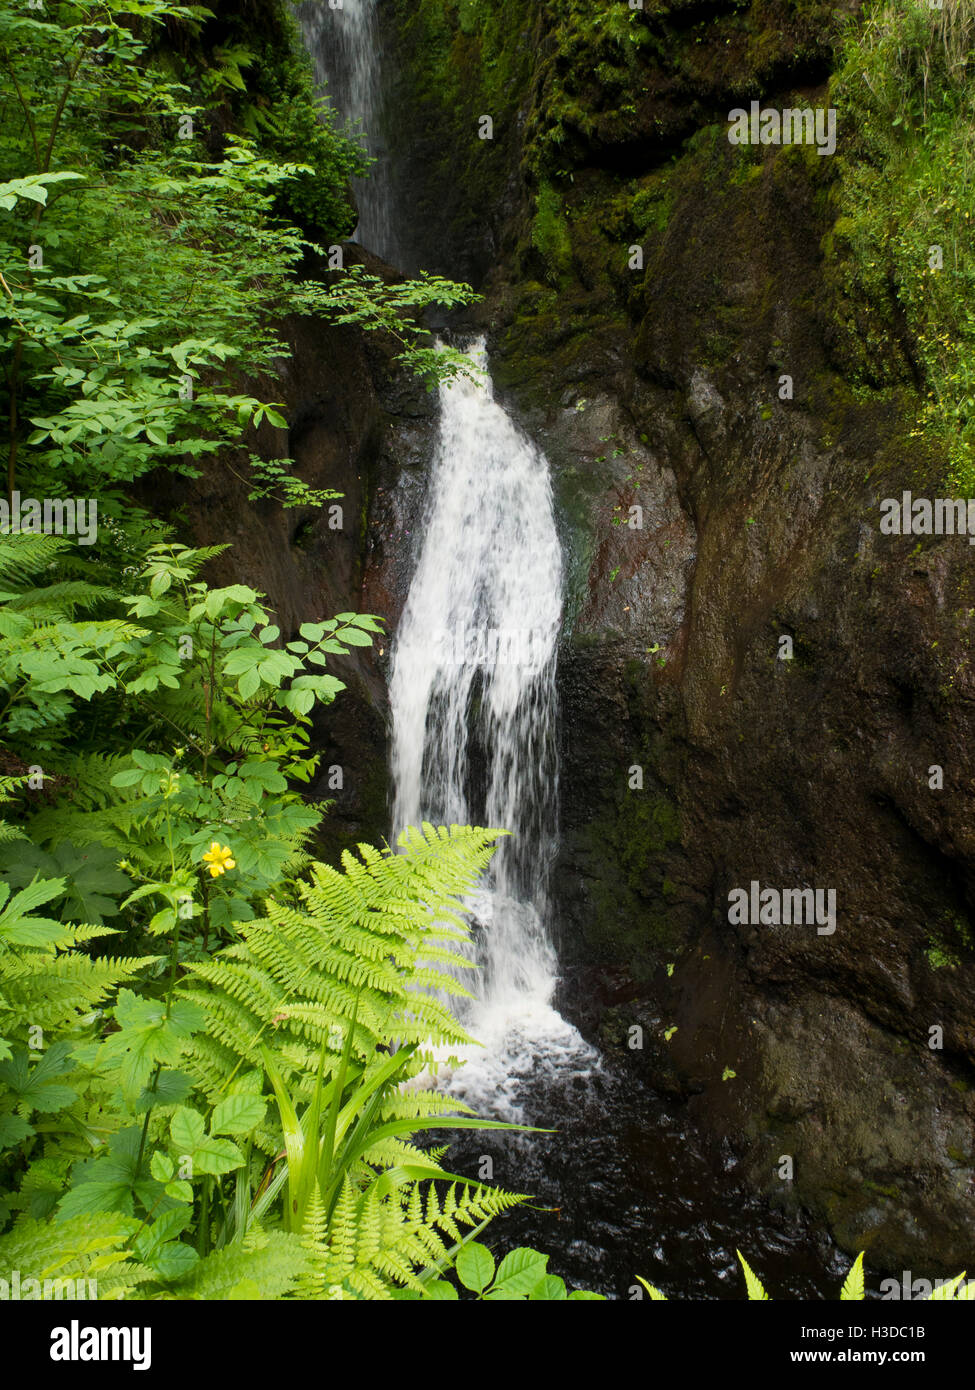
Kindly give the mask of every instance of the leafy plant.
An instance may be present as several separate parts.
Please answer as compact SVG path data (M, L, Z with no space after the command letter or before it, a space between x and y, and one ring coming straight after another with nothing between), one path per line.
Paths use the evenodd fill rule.
M964 1273L948 1281L931 1293L931 1299L945 1301L975 1301L975 1280L964 1284L965 1277ZM865 1297L865 1285L863 1265L864 1252L860 1252L850 1269L840 1291L840 1301L862 1301ZM769 1297L760 1280L754 1273L739 1250L735 1252L744 1273L747 1298L751 1301L769 1301ZM636 1276L652 1301L666 1301L666 1296L640 1276Z
M529 1247L517 1247L506 1254L498 1266L489 1247L477 1242L469 1242L458 1252L454 1268L457 1280L463 1288L482 1301L603 1301L602 1296L585 1290L568 1291L563 1279L547 1272L548 1257ZM454 1285L445 1280L436 1280L426 1286L425 1297L440 1300L456 1300L459 1295Z
M139 1296L270 1296L388 1298L404 1287L424 1296L432 1275L451 1264L466 1238L522 1198L451 1173L412 1139L427 1128L511 1127L479 1120L455 1099L412 1082L436 1067L439 1050L470 1043L443 999L468 992L457 977L468 966L463 902L488 862L497 831L425 828L402 834L399 853L362 847L337 870L314 864L309 882L298 881L301 910L269 898L266 918L241 925L239 941L180 969L178 920L170 929L169 967L163 995L153 986L155 957L89 960L83 947L108 929L67 925L35 913L64 894L64 880L31 884L0 910L0 1163L16 1233L32 1220L71 1224L112 1214L125 1238L119 1279L134 1272Z

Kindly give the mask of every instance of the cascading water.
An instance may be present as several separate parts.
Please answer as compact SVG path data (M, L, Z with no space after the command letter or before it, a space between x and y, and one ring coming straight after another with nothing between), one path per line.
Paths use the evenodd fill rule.
M557 965L548 932L548 880L555 846L558 781L555 670L562 601L562 564L546 461L492 397L483 341L467 351L482 379L459 378L442 389L440 431L416 568L395 642L390 692L393 727L394 832L425 820L440 824L476 823L513 832L500 843L484 888L470 903L478 927L479 997L464 1022L484 1046L457 1076L454 1087L514 1110L519 1077L542 1057L550 1064L591 1060L579 1035L551 1007Z
M490 384L461 380L441 389L440 440L431 476L414 577L395 643L390 694L393 717L394 830L424 820L508 829L483 889L470 903L480 968L476 1001L464 1012L463 1024L483 1045L452 1078L437 1080L483 1114L549 1126L551 1134L449 1133L451 1170L490 1177L536 1198L504 1219L509 1249L520 1241L551 1252L560 1274L613 1297L629 1298L635 1270L643 1269L671 1295L713 1297L717 1280L736 1288L734 1246L746 1229L764 1256L763 1272L796 1297L812 1297L840 1267L835 1252L815 1244L804 1223L770 1212L734 1179L734 1165L723 1164L719 1180L679 1105L672 1107L636 1082L632 1072L603 1061L551 1006L557 967L549 933L548 885L555 848L558 782L555 674L563 579L547 464L493 398ZM401 262L381 138L378 0L342 0L341 10L318 0L305 0L298 11L306 42L338 113L362 130L365 146L378 160L357 190L361 215L356 239L392 263ZM488 370L483 342L468 351L482 374ZM499 1165L492 1175L483 1170L486 1155Z
M380 61L381 33L377 12L377 0L342 0L341 7L333 8L323 0L306 0L295 7L304 40L312 57L318 84L323 86L338 114L350 125L353 133L375 162L366 180L353 181L360 215L354 239L392 264L398 260L389 189L388 170L382 137Z
M423 545L396 642L390 696L393 715L394 830L425 820L446 824L475 822L513 832L496 853L486 887L470 905L480 931L479 1002L464 1021L484 1046L455 1079L456 1086L514 1114L519 1077L538 1054L553 1062L594 1057L578 1035L551 1007L557 964L548 933L548 880L556 840L555 662L562 601L562 568L546 462L494 400L490 387L463 378L441 391L441 435L431 482ZM381 142L381 94L377 0L342 0L341 9L307 0L296 11L317 72L339 114L360 128L365 146L377 159L360 194L359 241L388 259L396 258L387 172ZM487 374L485 347L479 342L469 354L477 370Z

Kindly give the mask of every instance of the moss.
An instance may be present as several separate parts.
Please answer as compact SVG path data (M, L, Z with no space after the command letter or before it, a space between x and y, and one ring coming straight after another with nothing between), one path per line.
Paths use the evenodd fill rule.
M890 1185L882 1185L866 1178L863 1183L864 1189L873 1193L895 1199L902 1199L902 1192L897 1187Z
M544 181L539 189L536 199L536 211L531 230L531 240L544 259L551 283L556 284L564 280L571 264L572 252L572 243L560 196L551 183Z
M680 823L676 807L663 791L625 791L619 793L615 810L594 820L585 833L585 846L577 849L590 863L589 898L592 910L587 926L588 950L593 958L620 960L635 979L646 979L685 945L685 929L680 915L670 906L677 890L667 872L673 847L680 841Z

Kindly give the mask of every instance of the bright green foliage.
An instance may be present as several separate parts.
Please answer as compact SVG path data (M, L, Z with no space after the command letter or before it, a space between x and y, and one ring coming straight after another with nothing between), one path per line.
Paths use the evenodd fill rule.
M342 873L325 865L313 865L310 882L299 882L300 909L268 900L265 918L239 925L240 940L212 960L191 965L185 993L207 1016L206 1032L193 1043L194 1073L208 1095L218 1096L235 1068L263 1066L262 1045L272 1033L284 1060L284 1082L304 1085L309 1100L323 1045L328 1071L335 1070L350 1036L353 1064L386 1065L375 1049L394 1036L402 1050L415 1046L402 1080L419 1075L430 1059L429 1047L460 1046L469 1039L436 989L451 995L469 994L453 972L470 966L461 948L468 935L458 916L461 896L475 881L489 859L497 832L426 828L401 835L405 855L359 845L360 858L344 853ZM431 1092L415 1091L390 1103L418 1114L444 1108ZM417 1156L394 1143L387 1152L391 1160Z
M863 1301L864 1294L863 1252L859 1252L856 1260L848 1273L841 1290L840 1301Z
M11 1239L31 1239L75 1270L81 1251L75 1235L85 1220L125 1238L106 1247L107 1291L128 1287L134 1296L388 1298L404 1287L423 1297L433 1276L449 1266L466 1238L521 1198L451 1174L410 1140L425 1129L482 1126L456 1100L412 1083L434 1064L430 1049L470 1043L442 998L465 991L455 975L467 966L462 905L490 858L495 831L426 828L401 836L401 854L359 846L360 857L344 856L343 872L313 864L309 882L298 881L301 909L268 900L266 918L242 926L240 940L177 974L178 919L169 925L170 969L164 995L152 987L154 959L91 960L84 945L107 929L69 925L37 912L63 896L64 881L37 882L0 904L0 1164L7 1211L16 1215ZM516 1251L509 1272L526 1281Z
M933 1300L943 1300L975 1301L975 1281L964 1283L965 1277L964 1272L933 1291L929 1297ZM850 1269L841 1289L839 1297L840 1301L862 1301L865 1297L863 1262L864 1253L860 1252ZM735 1251L744 1273L748 1301L769 1301L769 1295L740 1252ZM666 1296L640 1276L636 1276L653 1301L666 1301Z
M146 928L154 936L171 930L177 917L201 925L202 939L254 914L254 906L287 871L301 867L304 843L323 813L290 788L312 777L318 761L309 751L310 711L318 704L329 704L343 684L323 669L329 658L370 643L381 625L373 618L349 613L302 629L298 639L279 646L280 633L254 590L238 584L214 591L193 576L214 552L171 545L150 545L133 594L118 597L105 588L56 581L44 588L28 588L29 577L0 597L0 624L11 636L0 662L0 692L7 702L0 729L27 763L46 747L45 772L80 792L38 812L28 824L34 847L22 853L14 844L0 858L18 884L34 875L64 878L67 891L59 912L65 919L93 923L156 899ZM80 700L92 704L94 719L110 724L116 738L139 742L126 757L65 754ZM58 560L68 543L55 537L0 536L0 566L28 575ZM214 878L203 861L215 841L232 849L233 868ZM84 621L69 616L70 608L110 602L127 616ZM114 867L121 861L138 886Z
M841 211L830 238L841 285L840 311L853 340L861 343L860 380L870 387L922 378L926 399L915 433L933 433L946 452L948 480L965 493L975 489L975 257L971 231L975 218L975 102L970 75L975 46L972 5L951 0L934 10L925 0L876 0L849 22L843 62L830 91L842 137L836 158L842 174L835 196ZM855 306L864 299L872 307L872 324Z
M63 895L63 880L35 883L11 897L9 886L0 883L0 1055L10 1056L10 1043L27 1044L32 1029L39 1029L42 1035L73 1029L109 992L150 963L146 958L116 959L101 955L93 959L77 948L94 939L112 934L109 928L68 925L36 914L36 909Z
M336 494L310 488L292 475L286 458L264 465L255 451L257 426L287 427L282 405L253 396L243 382L277 375L285 350L271 318L311 313L393 333L404 363L430 381L458 369L458 355L434 351L416 317L428 306L470 302L470 290L436 278L388 287L374 277L340 275L328 285L297 276L306 254L320 249L280 214L285 191L295 184L292 207L314 207L316 216L348 225L347 179L362 168L357 146L318 120L308 74L298 75L294 27L278 26L279 89L287 90L295 105L283 114L255 109L235 132L207 138L207 103L243 85L240 73L256 56L240 48L214 50L215 67L201 63L207 11L169 3L73 1L28 15L0 13L0 66L7 77L9 119L0 135L0 346L10 399L6 447L8 492L22 485L36 496L98 493L107 485L124 484L159 466L196 476L208 460L242 445L252 466L251 497L273 496L287 505L318 505ZM172 48L160 65L158 39L160 27L183 32L192 57L180 65ZM300 160L280 158L283 151L300 151Z
M568 1292L564 1280L547 1272L548 1256L527 1247L518 1247L507 1253L497 1266L492 1252L482 1243L468 1242L457 1254L455 1264L456 1277L462 1287L483 1301L603 1301L602 1296L585 1290ZM426 1287L425 1297L442 1300L457 1300L457 1290L447 1280L439 1280Z
M969 1281L965 1283L965 1273L963 1272L938 1288L934 1289L930 1296L930 1301L975 1301L975 1281Z
M138 1296L138 1285L149 1280L152 1272L138 1261L128 1247L136 1223L115 1213L101 1215L93 1214L66 1222L56 1227L47 1221L23 1220L7 1235L0 1237L0 1269L26 1271L42 1285L50 1279L53 1287L44 1297L58 1297L58 1281L76 1281L75 1288L60 1283L61 1297L90 1297L96 1285L99 1298L120 1298Z
M745 1276L747 1296L750 1301L768 1301L768 1295L760 1281L755 1275L745 1260L740 1251L735 1251Z

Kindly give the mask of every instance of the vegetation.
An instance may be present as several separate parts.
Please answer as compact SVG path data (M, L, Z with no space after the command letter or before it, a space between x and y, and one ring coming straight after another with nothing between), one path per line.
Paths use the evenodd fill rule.
M949 1280L941 1281L929 1296L932 1301L975 1301L975 1281L966 1281L963 1273ZM862 1301L865 1297L865 1282L863 1266L864 1255L862 1251L849 1271L840 1291L839 1301ZM749 1301L770 1301L763 1285L740 1252L735 1251L745 1278L746 1296ZM652 1301L666 1301L666 1296L640 1276L636 1276Z
M247 584L212 585L206 568L227 546L188 546L171 521L135 504L152 483L242 468L249 500L316 508L337 495L303 482L263 441L288 426L281 388L284 318L310 315L381 336L395 361L432 387L468 367L461 353L433 346L423 313L473 302L470 289L434 275L396 282L334 257L357 220L348 189L368 161L319 99L283 0L257 0L258 24L217 0L210 7L159 0L23 0L0 11L0 347L6 390L2 425L5 497L0 549L0 1268L94 1282L104 1298L559 1301L599 1299L549 1273L547 1257L523 1246L498 1257L476 1236L525 1197L450 1171L447 1150L422 1147L429 1132L493 1127L436 1087L437 1068L471 1042L446 1001L464 995L468 929L461 905L487 867L500 829L421 826L404 833L395 849L360 844L335 866L317 860L315 837L329 806L307 794L317 768L311 719L343 692L333 663L383 633L378 618L348 611L283 632L263 595ZM965 77L973 30L968 0L933 10L878 1L849 33L833 94L858 143L838 182L844 201L830 244L837 296L854 329L862 302L874 312L859 370L868 389L913 377L931 391L918 428L939 432L958 488L975 485L971 99ZM637 129L632 77L642 56L668 39L621 5L601 10L574 0L558 9L557 42L541 73L548 101L525 125L524 169L533 200L526 236L555 303L584 253L571 152ZM445 98L469 131L482 108L497 111L499 146L521 139L513 118L538 16L524 1L450 0L448 7L421 0L413 37L436 40L436 78L422 95L436 117ZM613 246L664 230L676 196L668 169L627 182L606 215ZM673 809L662 801L633 829L621 857L631 879L673 834ZM472 144L477 216L510 170ZM975 1286L961 1275L933 1297L972 1300ZM839 1296L863 1298L862 1256ZM931 967L953 964L947 947L932 937ZM742 1258L749 1299L768 1297ZM609 102L601 119L590 99L593 82ZM556 92L557 57L574 77Z
M975 108L969 72L975 33L975 12L968 0L946 0L937 10L921 0L905 5L875 0L849 29L841 63L831 89L844 139L841 152L842 180L837 192L842 212L833 230L832 247L838 258L848 328L863 338L862 383L874 386L894 380L918 380L927 396L916 433L928 432L944 446L948 482L967 495L975 491L975 323L971 306L975 269L971 228L975 222ZM869 325L856 313L857 299L872 305L874 316Z
M274 4L276 63L244 101L240 74L256 56L226 42L226 20L203 8L146 0L80 1L0 14L0 65L5 77L0 162L0 347L8 392L4 433L7 493L0 545L0 791L6 813L0 835L0 1201L0 1262L38 1275L94 1279L101 1297L386 1299L407 1288L419 1297L485 1222L522 1198L450 1174L413 1136L481 1123L419 1078L436 1070L434 1051L470 1042L442 1000L463 990L459 902L488 862L497 831L422 828L401 839L401 853L362 846L336 869L314 862L312 837L327 807L302 795L318 764L309 744L311 714L343 690L328 665L382 630L377 619L349 612L284 635L254 588L208 584L204 567L226 547L187 548L166 522L133 505L130 485L158 471L192 476L250 458L250 495L305 506L328 500L256 452L256 427L286 428L282 405L268 398L285 352L275 320L310 313L386 335L399 361L432 384L458 369L459 355L430 346L421 311L470 300L468 289L431 277L393 285L356 267L316 279L304 273L321 251L305 229L336 239L352 230L347 184L363 157L312 100L310 79L282 8ZM286 112L263 105L263 93L296 97Z

